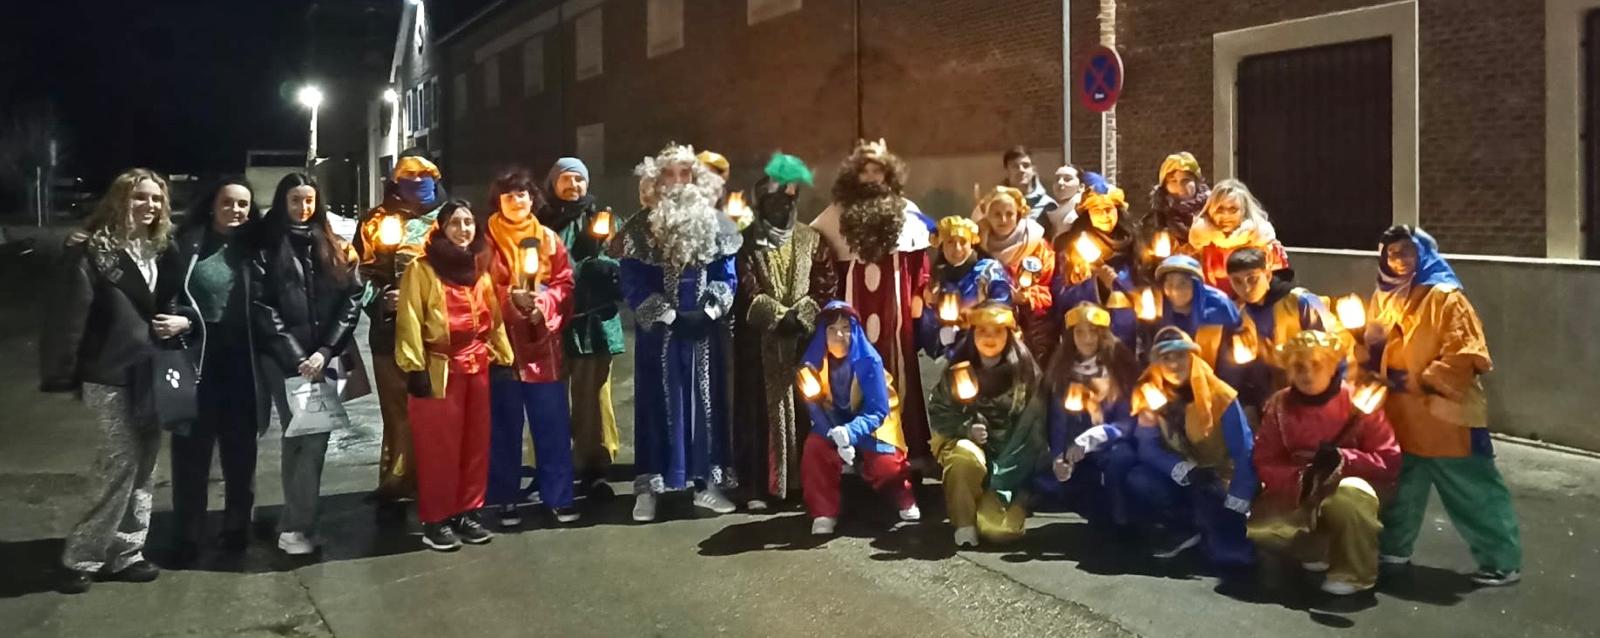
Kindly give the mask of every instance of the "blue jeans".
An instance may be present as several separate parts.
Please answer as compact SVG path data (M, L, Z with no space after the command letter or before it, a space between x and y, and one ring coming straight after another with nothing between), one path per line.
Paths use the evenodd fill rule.
M494 379L491 384L491 436L489 472L486 505L517 504L521 499L520 481L522 474L522 431L526 422L533 437L540 494L544 505L553 508L569 507L573 502L573 472L568 391L564 382L529 383L508 379Z

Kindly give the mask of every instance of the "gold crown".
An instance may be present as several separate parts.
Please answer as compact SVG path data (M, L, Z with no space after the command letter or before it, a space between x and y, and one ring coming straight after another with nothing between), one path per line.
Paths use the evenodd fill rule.
M855 152L868 157L879 157L890 154L885 139L880 137L877 141L859 140Z
M1102 308L1090 302L1082 302L1067 313L1066 323L1069 328L1073 327L1085 321L1093 325L1101 327L1111 327L1111 318L1109 312Z
M967 324L971 327L1003 327L1015 331L1018 327L1013 311L1008 307L995 303L991 303L974 308L967 312L965 317Z

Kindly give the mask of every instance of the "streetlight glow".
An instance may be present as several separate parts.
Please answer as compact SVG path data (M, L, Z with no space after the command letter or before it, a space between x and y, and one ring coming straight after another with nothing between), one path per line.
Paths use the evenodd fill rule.
M315 110L319 107L323 99L323 94L317 87L309 85L299 90L297 97L299 103L307 108Z
M382 98L385 102L393 104L397 102L398 98L398 94L394 88L385 88L382 94Z

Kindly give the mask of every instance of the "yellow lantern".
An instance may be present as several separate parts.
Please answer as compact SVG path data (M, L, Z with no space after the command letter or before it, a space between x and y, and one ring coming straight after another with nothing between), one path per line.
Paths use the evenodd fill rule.
M610 209L607 208L597 212L593 217L589 229L589 234L596 239L603 240L610 238L614 231L613 226L613 217Z
M386 247L394 247L402 242L404 235L403 220L397 215L386 215L379 221L377 238L380 245Z
M976 376L969 362L962 361L950 366L950 383L954 397L961 403L970 403L977 397L979 388Z
M1366 311L1359 296L1352 294L1339 299L1336 304L1336 313L1341 324L1348 330L1355 330L1363 328L1366 323Z
M797 373L797 384L805 400L813 402L821 398L822 390L818 371L809 364L801 367Z
M946 325L952 326L959 322L960 314L960 301L958 293L951 291L946 291L941 297L938 312L938 316L941 322Z
M540 241L536 238L523 239L519 246L522 255L520 288L529 288L531 283L537 282L541 267L540 258Z
M1153 322L1158 320L1161 314L1160 307L1157 305L1153 289L1149 288L1145 288L1140 291L1138 298L1137 316L1139 320L1147 322Z
M1364 414L1372 414L1382 407L1387 395L1387 388L1381 384L1371 383L1358 388L1351 399L1355 407Z
M1236 335L1233 340L1232 352L1235 363L1242 365L1250 363L1256 359L1256 353L1254 349L1248 345L1244 335Z
M1034 283L1034 277L1033 273L1027 270L1024 270L1019 273L1017 282L1018 288L1030 288Z
M1082 384L1075 382L1069 386L1063 402L1063 408L1070 412L1082 412L1085 408L1085 389Z
M1074 251L1082 263L1089 265L1097 263L1104 253L1098 244L1086 234L1081 234L1073 244Z
M753 219L752 211L745 202L743 192L736 191L729 194L724 209L727 216L735 223L736 227L742 230L748 226Z
M1145 404L1145 409L1153 412L1158 411L1165 407L1169 401L1169 399L1164 391L1152 383L1145 383L1139 387L1138 391Z
M1156 233L1153 239L1153 253L1156 258L1160 259L1164 259L1172 255L1173 249L1173 244L1170 234L1166 231L1161 231Z

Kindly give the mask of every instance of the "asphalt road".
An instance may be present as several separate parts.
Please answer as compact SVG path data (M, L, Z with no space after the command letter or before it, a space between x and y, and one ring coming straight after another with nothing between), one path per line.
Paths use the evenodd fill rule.
M355 403L356 426L335 436L325 476L322 529L329 543L318 559L294 561L276 552L270 528L279 510L278 446L271 436L263 441L258 478L258 540L242 558L207 553L192 570L166 572L152 585L98 584L88 595L68 597L51 591L61 540L86 505L88 467L96 442L88 412L69 398L36 393L37 298L46 274L41 267L13 259L0 262L0 340L0 403L0 636L136 636L181 635L337 636L488 635L589 636L808 636L812 635L933 636L1229 636L1253 634L1307 636L1600 636L1600 608L1593 604L1600 575L1600 460L1502 443L1500 464L1515 494L1528 553L1524 583L1508 589L1474 590L1463 575L1472 563L1441 511L1432 510L1410 574L1386 579L1377 594L1336 601L1315 592L1314 583L1280 560L1264 560L1258 585L1224 590L1192 556L1167 564L1144 558L1136 548L1095 535L1073 515L1036 514L1027 538L1011 546L954 552L936 484L918 489L926 522L907 526L860 485L848 483L841 536L822 543L808 535L804 513L792 508L769 515L704 516L679 497L664 502L662 522L641 526L628 520L629 498L585 505L585 520L576 526L558 526L545 515L530 516L523 531L500 535L492 544L443 555L422 549L413 523L385 526L364 496L374 485L379 426L372 398ZM159 560L166 550L169 493L165 454L157 471L157 508L150 553ZM625 357L618 368L616 393L626 441L631 438L631 377ZM214 470L213 508L220 508L221 484ZM613 478L619 492L627 488L625 466Z

